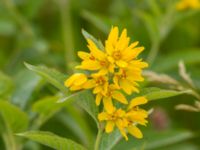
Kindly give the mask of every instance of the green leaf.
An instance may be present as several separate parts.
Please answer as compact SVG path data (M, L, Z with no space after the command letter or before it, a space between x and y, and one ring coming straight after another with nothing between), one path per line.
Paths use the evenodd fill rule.
M84 115L86 114L81 113L83 112L81 111L75 107L67 106L66 108L66 112L65 114L63 113L58 114L57 117L62 124L66 126L66 128L73 132L80 140L83 145L87 146L87 147L92 149L95 141L95 137L94 132L95 131L91 130L90 121L89 123L86 117L88 117ZM67 116L66 114L67 112Z
M50 96L48 97L42 98L42 99L37 101L33 104L32 109L33 111L38 113L39 115L39 117L38 118L34 120L34 128L38 128L39 127L49 119L55 114L59 111L64 107L65 107L66 103L60 103L56 102L60 99L60 96Z
M91 91L89 90L84 90L82 91L81 91L74 93L71 95L67 97L65 97L63 98L58 101L60 103L64 102L70 98L70 99L75 100L78 105L82 108L94 119L97 124L98 124L97 116L99 111L98 108L95 103L95 98Z
M104 18L99 16L95 14L85 10L86 11L84 11L81 13L84 18L88 21L94 25L103 32L107 34L109 31L109 25L105 23L106 21Z
M159 6L158 1L154 0L150 0L152 1L147 1L153 14L154 14L154 16L158 18L159 17L162 15L162 12Z
M99 146L99 150L110 150L118 143L121 138L122 137L119 131L120 130L115 129L112 133L108 133L110 134L104 132L102 136L101 141Z
M156 88L146 88L148 89L144 89L143 93L145 93L144 96L150 101L154 100L167 98L177 96L179 95L188 93L190 91L180 91L168 90Z
M66 78L63 74L53 69L50 69L44 66L35 66L25 63L26 67L31 70L42 76L45 79L60 90L65 94L65 97L58 101L61 102L65 102L65 101L70 99L72 100L76 99L77 103L93 117L96 122L98 122L97 119L98 109L95 103L94 97L90 91L83 91L72 93L64 86L64 82Z
M86 148L85 148L81 145L69 139L68 139L61 137L49 132L37 131L30 131L28 132L22 133L18 134L18 135L29 139L42 144L50 147L57 150L86 150Z
M25 3L22 4L24 4L22 8L23 12L24 12L23 15L24 15L29 19L31 19L36 16L41 7L44 2L45 1L40 1L30 0Z
M6 130L4 129L7 128L9 128L9 131L11 128L12 133L22 132L23 131L27 129L28 125L28 116L17 107L13 105L8 102L4 101L0 101L0 115L2 122L3 120L3 126L6 127L2 129ZM1 123L0 125L2 125Z
M158 62L154 64L158 64L153 67L153 70L161 72L171 70L169 69L173 69L178 66L178 63L180 60L184 61L185 64L195 64L200 63L200 49L186 49L184 50L178 50L174 53L170 53L169 55L165 55L164 57L159 57L161 58L157 61Z
M70 112L68 113L67 117L66 114L60 114L56 117L61 121L71 130L83 141L83 143L89 146L91 145L94 138L92 135L92 132L88 126L89 126L87 122L83 117L83 115L77 112L79 112L80 111L76 111L76 109L70 105L68 105L68 101L62 102L63 103L58 103L58 100L62 97L60 96L49 96L51 97L46 97L34 103L32 109L33 111L38 113L39 115L34 121L31 129L37 129L49 119L63 108Z
M5 73L0 72L0 96L2 97L10 95L11 91L12 93L13 87L13 82L11 78L4 74Z
M104 48L104 47L101 41L96 39L96 38L93 37L93 36L83 29L82 28L82 33L84 37L86 40L89 39L93 41L97 46L99 49L103 50Z
M21 70L15 77L15 87L16 87L11 98L11 102L18 105L21 108L25 108L27 103L36 87L38 86L41 80L41 78L37 75L33 73L28 70Z
M95 103L95 99L94 96L90 90L86 90L82 92L81 91L79 95L78 93L76 97L75 97L77 104L85 110L96 122L98 124L97 116L98 114L98 108Z
M10 36L11 35L15 33L17 28L16 27L15 21L14 23L12 20L10 20L1 18L0 23L0 35Z
M64 85L64 81L68 77L54 69L50 69L44 66L34 66L27 63L25 63L25 66L30 70L36 73L41 76L46 80L49 82L64 93L67 94L68 94L69 91L68 90Z
M150 38L153 43L157 43L160 39L160 35L158 27L155 19L154 16L151 15L147 13L140 11L135 12L138 14L144 23L146 27L149 34Z
M147 149L150 150L156 149L160 147L165 147L165 146L180 142L190 138L194 137L194 134L192 132L188 131L175 131L171 132L164 132L162 136L161 134L159 139L157 135L157 137L156 140L155 140L151 142L150 141L148 145L146 145L146 147Z
M129 138L129 140L128 141L122 140L113 148L116 150L121 150L125 145L127 150L131 150L135 149L138 150L142 149L149 150L161 150L167 147L167 146L171 146L177 143L181 143L179 142L185 143L185 141L194 137L196 136L191 132L186 130L178 130L172 129L174 130L170 130L157 132L154 130L148 131L144 133L144 138L140 140L133 138Z

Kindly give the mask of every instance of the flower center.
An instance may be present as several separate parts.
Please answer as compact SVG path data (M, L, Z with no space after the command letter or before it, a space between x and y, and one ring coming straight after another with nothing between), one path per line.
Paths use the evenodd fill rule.
M126 79L127 75L126 76L126 72L127 71L123 70L120 76L120 78L125 79Z
M113 90L108 87L107 92L105 94L106 97L111 97L113 92Z
M115 60L119 60L121 57L121 52L120 51L117 51L113 52L113 57Z
M115 121L118 119L118 116L114 114L110 116L110 120Z
M104 67L107 67L108 66L108 62L104 60L102 60L101 62L100 60L100 65Z
M89 59L94 60L95 60L95 58L92 54L89 58Z
M103 85L106 81L103 77L99 77L96 82L96 84L101 85Z

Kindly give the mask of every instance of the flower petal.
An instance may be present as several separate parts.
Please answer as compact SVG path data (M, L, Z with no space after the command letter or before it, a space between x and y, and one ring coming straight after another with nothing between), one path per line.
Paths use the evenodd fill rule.
M105 59L105 55L103 51L99 50L93 41L89 39L87 39L88 44L88 48L89 48L91 52L94 57L99 59L100 60Z
M124 68L127 67L128 63L122 60L118 60L117 62L116 60L116 64L120 67Z
M143 135L139 128L135 127L137 126L131 125L133 126L130 126L127 128L129 133L133 136L140 139L141 138L143 138Z
M119 80L117 76L114 76L113 79L113 83L119 88L120 88L119 84Z
M105 110L109 113L112 113L114 111L113 102L112 104L112 99L109 97L103 97L103 102Z
M108 133L109 133L113 131L115 124L113 121L108 121L106 124L105 130L107 134Z
M130 95L132 92L132 87L131 83L129 83L126 79L122 79L120 82L120 86L126 93Z
M94 87L95 86L95 82L92 78L91 80L88 80L85 84L84 82L83 88L85 89L89 89Z
M126 127L122 120L118 120L116 123L117 126L120 131L120 132L127 142L128 138L127 135L124 129Z
M95 101L97 106L99 106L102 98L102 95L101 94L97 94L96 97Z
M100 86L96 86L93 91L94 94L100 93L102 91L102 87Z
M64 84L65 84L65 86L69 87L76 83L75 81L81 77L84 81L85 83L85 78L87 81L87 79L86 75L85 75L81 73L77 73L71 76L66 80ZM79 85L81 84L77 84L75 85Z
M123 30L120 37L119 38L119 39L116 45L116 49L121 50L121 51L125 49L128 45L130 39L131 38L127 37L127 31L128 30L124 29Z
M108 114L105 112L100 112L102 113L98 114L98 119L99 121L103 121L108 119Z
M77 78L74 83L75 86L81 86L83 84L87 81L87 76L84 74L80 74Z
M110 32L107 40L109 42L112 44L115 44L117 42L118 38L118 31L119 33L118 27L113 27Z
M117 91L115 91L112 93L112 97L120 102L124 104L128 104L128 102L123 94Z
M126 61L129 61L133 59L137 58L137 57L144 49L144 47L136 47L136 48L128 50L125 51L127 52L122 54L124 54L123 57Z
M88 60L86 60L82 62L80 66L76 66L77 69L81 69L92 70L97 70L101 68L101 67L98 61Z
M90 55L89 53L83 51L79 51L78 54L79 57L84 60L85 59L89 59Z
M143 96L139 97L137 97L131 100L129 105L128 108L129 109L133 108L133 107L147 103L148 100Z

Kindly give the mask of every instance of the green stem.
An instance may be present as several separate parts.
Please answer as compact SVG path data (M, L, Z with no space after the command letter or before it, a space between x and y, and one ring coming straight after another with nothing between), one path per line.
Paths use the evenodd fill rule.
M152 45L150 52L147 59L147 63L148 61L150 65L152 65L158 53L160 45L160 42L153 42Z
M14 134L11 129L7 122L6 122L4 118L3 117L3 121L5 125L5 129L2 135L5 145L6 149L9 150L20 150L20 144L19 146L16 142L16 138L15 140Z
M172 1L170 1L170 3L169 7L168 7L166 12L162 18L161 19L160 17L161 21L159 21L158 27L159 37L157 41L152 41L152 46L149 54L147 60L150 64L151 65L152 65L159 51L161 43L163 42L161 41L164 41L174 26L175 22L174 21L174 16L176 15L175 12L176 12L173 4L170 4L174 2Z
M24 16L19 12L15 4L14 2L13 4L13 0L2 0L2 2L10 15L15 21L17 25L20 29L21 30L20 34L23 33L26 37L27 40L33 41L33 40L35 36L33 30L31 26ZM17 59L20 54L21 49L22 51L21 47L18 46L21 44L18 44L16 48L13 51L4 68L6 68L4 69L10 71L9 68L13 68L13 65L15 65ZM16 41L19 42L21 41Z
M99 150L99 147L102 135L103 131L103 129L99 128L97 136L95 143L94 150Z
M14 136L9 133L5 133L3 134L3 138L5 145L6 149L9 150L17 150L17 148L14 137L12 137Z
M34 35L33 31L32 30L32 29L29 24L26 20L20 13L16 7L12 0L3 0L5 7L6 7L13 18L18 24L23 31L28 37L32 38Z
M58 3L61 17L62 34L63 38L64 49L65 53L66 67L69 72L71 69L71 65L75 62L75 58L73 36L71 20L70 9L70 0L60 0L56 2Z

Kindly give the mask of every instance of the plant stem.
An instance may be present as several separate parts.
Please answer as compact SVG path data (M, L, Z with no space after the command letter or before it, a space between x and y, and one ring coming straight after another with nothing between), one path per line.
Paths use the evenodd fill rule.
M94 150L99 150L99 147L102 135L103 131L103 129L99 128L98 131L97 138L96 138Z
M147 61L150 65L152 65L156 57L159 50L160 44L160 42L153 42L152 45L150 52L148 56Z
M14 137L12 137L14 136L9 133L4 133L3 136L4 142L7 150L17 150L17 148Z
M67 71L69 71L71 70L71 66L75 60L74 48L73 39L72 27L71 23L70 6L70 0L60 0L56 2L58 3L61 17L62 34L63 38L64 49L65 55L66 67Z
M5 145L7 150L19 150L20 149L17 144L16 141L16 140L13 134L14 134L11 129L7 122L6 122L4 118L3 121L5 125L5 130L2 135Z
M31 38L35 35L34 34L31 27L27 21L20 13L15 5L12 0L3 0L5 7L6 7L13 18L17 23L20 27L23 32L30 38Z

